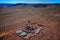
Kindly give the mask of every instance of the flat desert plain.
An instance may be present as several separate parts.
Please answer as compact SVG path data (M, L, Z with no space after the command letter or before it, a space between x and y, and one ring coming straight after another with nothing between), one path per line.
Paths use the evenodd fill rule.
M25 26L26 22L29 20L32 22L34 22L44 25L43 31L42 29L41 32L39 33L40 34L34 37L30 37L32 38L29 40L60 40L60 6L51 6L43 7L39 8L41 7L36 8L32 7L22 7L18 6L14 6L12 7L8 7L0 9L0 37L3 37L4 39L5 40L23 40L23 39L15 34L16 31Z

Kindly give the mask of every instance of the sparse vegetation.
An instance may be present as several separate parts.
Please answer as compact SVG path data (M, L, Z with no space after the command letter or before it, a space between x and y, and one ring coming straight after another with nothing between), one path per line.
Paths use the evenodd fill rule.
M21 28L25 26L26 21L29 20L32 22L37 22L41 24L45 25L44 28L38 36L30 38L32 39L30 40L59 40L60 38L59 39L60 31L60 21L57 20L60 20L60 10L59 12L60 8L59 6L53 6L55 5L51 6L52 5L49 6L40 8L38 7L39 8L31 7L26 7L20 8L20 6L9 7L0 9L0 35L6 32L14 33ZM10 34L10 36L5 38L4 40L18 40L23 39L19 37L15 34ZM0 38L1 40L3 39L1 38Z

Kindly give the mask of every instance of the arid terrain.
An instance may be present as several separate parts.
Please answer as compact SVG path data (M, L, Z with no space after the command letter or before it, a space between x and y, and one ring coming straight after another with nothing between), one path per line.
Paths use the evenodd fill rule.
M16 7L12 7L4 8L0 9L0 37L3 37L4 39L5 40L23 40L23 39L15 34L16 31L23 27L24 27L24 26L29 19L31 22L41 23L40 24L44 25L44 27L42 31L41 30L40 34L34 37L30 37L32 38L29 40L60 40L60 6L50 6L38 8L30 7L26 7L14 6Z

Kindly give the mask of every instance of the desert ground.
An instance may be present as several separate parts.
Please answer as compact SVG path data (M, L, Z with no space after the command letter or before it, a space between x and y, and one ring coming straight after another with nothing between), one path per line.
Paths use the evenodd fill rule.
M40 34L34 37L30 37L32 38L29 40L60 40L60 6L50 6L38 8L30 7L24 7L17 6L13 7L9 7L0 9L0 37L3 37L4 40L23 40L23 39L15 34L16 31L23 27L24 27L24 26L29 19L31 22L34 22L44 25L44 27L42 31L41 30Z

